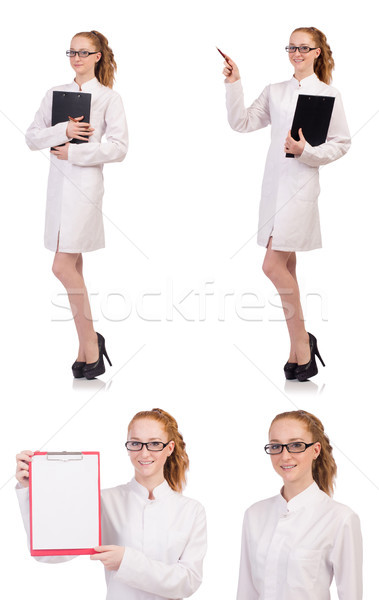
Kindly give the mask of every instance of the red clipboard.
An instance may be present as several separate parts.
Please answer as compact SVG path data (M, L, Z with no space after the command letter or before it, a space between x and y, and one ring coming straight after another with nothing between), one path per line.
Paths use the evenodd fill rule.
M30 463L29 478L30 538L30 551L32 556L86 555L95 554L94 547L101 544L101 509L100 486L100 452L35 452Z

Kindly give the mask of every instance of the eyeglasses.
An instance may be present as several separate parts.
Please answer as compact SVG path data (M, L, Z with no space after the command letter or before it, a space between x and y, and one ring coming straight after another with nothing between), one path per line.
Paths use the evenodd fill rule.
M304 442L293 442L288 444L282 444L276 443L272 444L268 444L264 447L266 454L279 454L283 452L284 446L289 453L300 453L304 452L309 447L313 445L317 442L307 444Z
M301 53L307 53L313 50L318 48L312 48L308 46L304 45L300 46L295 46L289 45L291 46L286 46L285 49L288 53L295 53L297 49Z
M148 451L157 452L162 451L169 444L171 440L166 443L155 441L145 443L136 441L127 441L125 444L126 449L129 451L138 451L142 450L143 446L147 446L146 447Z
M66 56L72 58L73 56L74 58L76 54L80 57L85 58L89 56L90 55L99 53L97 52L99 51L90 52L86 50L75 51L71 50L67 50L66 52Z

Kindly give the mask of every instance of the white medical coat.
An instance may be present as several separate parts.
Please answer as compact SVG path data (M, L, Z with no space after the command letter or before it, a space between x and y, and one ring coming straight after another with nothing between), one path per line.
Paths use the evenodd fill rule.
M350 508L333 500L318 488L314 481L307 489L293 498L287 503L281 494L254 504L246 511L243 526L241 558L237 600L330 600L329 590L334 575L338 591L338 597L344 600L362 600L362 542L359 519Z
M294 76L289 81L268 85L250 107L245 107L241 79L231 84L226 82L226 103L229 123L233 129L239 132L248 132L257 130L271 124L271 141L266 162L262 188L257 239L258 244L266 247L272 235L272 249L286 251L302 251L320 248L322 244L318 206L319 186L319 166L329 163L339 158L347 152L350 146L350 136L340 95L336 89L320 81L314 73L299 82ZM291 126L299 94L321 95L336 97L326 143L313 147L307 143L300 157L285 158L284 143Z
M166 481L153 490L155 500L148 500L148 490L133 479L127 484L102 491L101 498L102 522L102 545L125 545L125 553L118 571L105 571L107 590L106 600L146 600L179 599L192 595L200 586L202 578L202 565L206 550L206 522L205 511L201 504L172 490ZM30 547L29 490L17 485L16 491ZM74 556L36 557L41 562L57 563L71 560Z
M51 154L50 169L48 183L45 225L45 247L56 252L59 233L59 251L72 253L92 251L104 247L104 232L102 211L103 187L103 163L122 161L126 155L128 147L128 130L122 100L118 93L103 85L95 77L82 85L82 91L91 95L90 121L95 130L87 143L69 145L68 160L60 160ZM53 90L79 91L79 85L74 81L72 83L54 87L47 92L33 121L26 133L26 141L31 150L41 150L70 141L66 135L67 121L51 127L52 100ZM108 141L100 143L104 133Z

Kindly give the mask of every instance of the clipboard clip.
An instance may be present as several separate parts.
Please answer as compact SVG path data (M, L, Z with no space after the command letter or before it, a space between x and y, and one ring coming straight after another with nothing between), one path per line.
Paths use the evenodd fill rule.
M83 460L83 453L81 452L70 452L65 451L61 452L47 452L46 455L46 459L52 461L70 461Z

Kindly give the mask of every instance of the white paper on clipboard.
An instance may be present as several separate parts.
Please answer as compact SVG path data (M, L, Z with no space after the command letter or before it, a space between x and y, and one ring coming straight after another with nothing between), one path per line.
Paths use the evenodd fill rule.
M69 550L90 549L99 544L100 534L99 477L99 453L43 453L34 455L32 459L31 492L31 516L32 546L31 550L35 551L46 550Z

